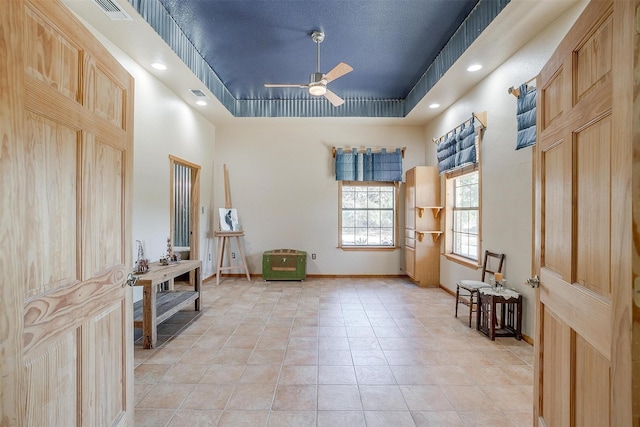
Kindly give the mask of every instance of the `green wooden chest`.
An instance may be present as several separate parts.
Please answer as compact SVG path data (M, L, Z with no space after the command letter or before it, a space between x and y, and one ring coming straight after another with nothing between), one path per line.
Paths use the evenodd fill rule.
M263 257L263 263L262 276L264 281L275 280L299 280L301 281L306 279L306 262L307 252L289 249L277 249L264 252Z

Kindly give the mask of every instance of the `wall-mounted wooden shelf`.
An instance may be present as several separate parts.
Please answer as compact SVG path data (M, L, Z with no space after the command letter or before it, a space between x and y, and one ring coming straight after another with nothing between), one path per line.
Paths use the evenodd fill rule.
M420 241L421 243L423 239L425 234L429 234L432 236L433 242L437 242L437 241L440 237L440 235L444 232L440 231L422 231L416 230L415 232L417 235L419 243Z
M419 217L422 218L424 213L424 210L430 209L432 211L434 218L436 218L437 219L440 213L443 208L442 206L426 206L424 207L415 207L417 208Z

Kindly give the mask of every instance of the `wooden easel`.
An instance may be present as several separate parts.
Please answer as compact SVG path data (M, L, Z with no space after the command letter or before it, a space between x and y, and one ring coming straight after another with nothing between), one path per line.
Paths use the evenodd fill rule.
M244 268L248 281L250 281L250 276L244 252L240 238L244 236L244 231L223 231L219 229L213 233L218 238L217 253L216 285L219 285L219 281L222 271ZM230 239L235 236L241 259L241 265L233 266L229 258L229 266L223 266L225 248L231 244ZM225 208L227 209L231 208L231 202L229 184L228 171L225 163L224 165L224 179L225 201Z

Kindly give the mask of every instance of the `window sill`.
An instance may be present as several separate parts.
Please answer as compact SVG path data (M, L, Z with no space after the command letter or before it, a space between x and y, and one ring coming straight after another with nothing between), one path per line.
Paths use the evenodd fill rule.
M450 261L451 261L469 268L476 269L476 270L482 267L481 265L478 265L477 261L472 260L467 258L456 255L452 253L443 253L442 255Z

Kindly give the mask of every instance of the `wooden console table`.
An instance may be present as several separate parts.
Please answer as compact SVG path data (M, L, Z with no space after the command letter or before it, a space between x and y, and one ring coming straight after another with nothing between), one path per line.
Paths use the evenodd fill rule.
M200 312L201 285L202 281L201 268L201 260L185 260L167 265L162 265L157 262L150 264L148 273L137 275L138 280L135 286L143 286L143 299L134 304L134 327L143 329L143 347L147 349L152 348L156 345L157 337L157 325L161 323L191 303L195 303L195 310ZM189 274L189 282L194 291L174 290L174 278L187 273ZM167 289L159 292L157 288L164 283L168 284Z

